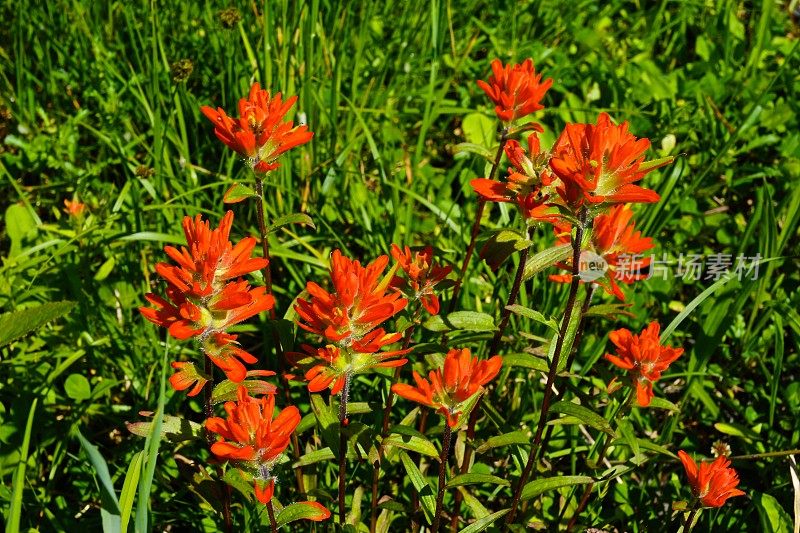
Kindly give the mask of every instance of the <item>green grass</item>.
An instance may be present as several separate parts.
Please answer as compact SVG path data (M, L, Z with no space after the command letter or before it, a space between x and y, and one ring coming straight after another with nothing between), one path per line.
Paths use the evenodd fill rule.
M447 263L460 264L477 204L468 182L489 172L480 156L453 150L460 142L493 142L493 111L474 80L488 78L490 61L532 59L554 82L538 120L545 126L544 145L549 146L567 121L591 121L603 110L653 142L651 157L677 155L675 163L648 176L644 183L662 194L661 203L637 208L639 227L657 242L656 255L724 254L766 257L757 280L730 281L699 304L670 337L687 351L662 379L659 391L681 411L635 410L631 421L637 437L668 448L708 456L715 440L728 442L734 456L793 449L800 440L798 225L800 221L799 27L782 1L526 2L432 1L342 3L325 1L240 3L241 23L226 30L217 14L228 5L170 2L4 2L0 11L0 94L0 190L5 221L0 225L0 312L21 311L64 299L77 303L70 313L0 347L0 500L8 530L99 530L108 509L109 483L137 528L218 529L223 521L203 499L209 454L204 445L143 439L129 434L124 422L142 420L139 411L179 414L201 422L201 403L163 386L164 333L138 315L144 293L159 285L152 271L166 243L182 243L180 221L185 214L203 213L215 220L223 214L222 195L231 183L251 180L243 163L214 137L200 105L232 108L253 82L300 98L296 108L316 134L311 143L293 151L268 185L270 219L301 211L309 214L317 228L290 224L273 233L271 244L277 308L283 314L308 280L322 280L332 248L368 261L397 243L434 245ZM636 531L659 530L671 519L670 504L689 495L680 465L669 455L648 452L643 463L622 445L613 460L626 469L589 504L584 521ZM714 281L673 278L641 282L628 292L631 316L591 318L567 397L591 402L616 373L602 360L608 331L624 326L637 330L654 318L665 326ZM734 461L748 498L702 515L697 530L790 531L794 496L786 457ZM478 439L535 427L542 395L538 371L509 366L486 405ZM495 313L511 287L516 257L495 272L474 260L458 309ZM556 452L590 445L576 426L559 426L550 447L552 471L565 475L586 474L584 455ZM518 303L557 317L567 293L540 274L523 287ZM510 489L481 484L464 486L467 520L501 511ZM529 447L517 444L485 452L480 472L517 480ZM520 353L550 334L543 324L513 314L504 353ZM352 401L369 403L373 412L352 417L378 429L385 375L358 378ZM335 459L305 467L313 495L335 510ZM276 367L264 316L240 328L244 344L262 357L261 368ZM266 513L234 490L234 521L241 528L267 523ZM363 486L362 520L368 524L371 465L352 460L350 487ZM412 483L396 456L385 474L397 484L398 503L408 508ZM530 502L530 514L545 522L558 515L558 493L549 492ZM257 234L255 208L248 202L236 205L235 236ZM511 209L493 206L484 222L483 231L519 225ZM88 204L90 214L80 227L63 214L63 200L75 195ZM463 331L450 336L450 345L482 349L489 334ZM300 499L286 465L276 495L283 505ZM312 423L301 436L305 454L325 446ZM173 81L169 66L185 58L194 66L186 81ZM194 355L190 343L170 343L168 360ZM312 413L308 394L299 386L291 391L302 414ZM397 512L391 528L409 528L408 512ZM535 251L551 245L550 232L537 232ZM397 421L413 407L401 400L393 412ZM423 480L435 485L435 469L428 461ZM431 368L421 354L413 357L417 371ZM435 343L439 336L423 331L416 340ZM133 460L141 461L133 480L127 483ZM109 472L100 473L96 453ZM435 424L427 436L439 439Z

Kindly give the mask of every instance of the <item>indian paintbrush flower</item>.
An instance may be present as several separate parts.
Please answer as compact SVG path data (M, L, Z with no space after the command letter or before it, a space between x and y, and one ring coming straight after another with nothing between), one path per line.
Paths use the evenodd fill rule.
M393 257L398 263L408 278L411 290L410 296L420 301L424 308L432 315L437 315L441 306L435 291L436 286L444 280L452 270L451 266L441 266L433 261L433 248L429 246L419 251L412 252L408 245L402 249L397 245L393 243L391 252ZM404 284L401 278L395 277L392 283L396 288Z
M549 78L541 82L542 75L536 73L533 62L530 58L519 64L513 64L503 65L499 58L492 61L491 66L493 74L489 77L488 83L480 79L477 83L495 105L495 111L498 118L502 121L508 123L542 109L541 100L554 81Z
M313 133L308 130L306 125L294 126L293 121L284 121L284 117L297 100L296 95L284 101L280 92L271 96L269 91L262 89L257 81L251 87L249 97L240 99L238 104L239 118L232 118L221 108L214 109L208 106L202 106L201 111L215 126L215 134L227 146L246 158L255 172L266 173L279 167L278 157L291 148L307 143L313 137Z
M653 391L653 383L657 381L670 364L681 356L684 348L674 348L662 345L659 337L660 327L658 323L653 321L638 335L634 335L630 330L623 328L609 333L609 339L616 347L616 355L606 354L605 359L620 368L627 371L632 386L636 391L638 404L643 407L647 407L654 396Z
M639 139L629 132L627 122L615 126L607 113L600 113L596 124L567 124L554 146L550 165L554 173L561 181L557 188L564 202L575 211L586 203L591 205L633 202L656 202L660 198L657 193L634 184L651 171L669 163L673 158L646 162L644 154L651 144L647 138Z
M496 355L487 360L480 360L476 357L472 357L469 349L451 349L445 357L443 368L430 371L427 380L414 371L413 376L417 386L405 384L394 384L391 391L404 398L438 410L446 418L448 425L452 428L458 427L461 421L465 403L479 393L483 392L483 387L497 376L502 366L502 358Z
M695 462L685 451L681 450L678 454L686 472L693 495L703 507L722 507L729 498L745 495L743 491L736 488L740 482L737 472L730 466L730 461L724 456L720 456L712 462L703 462L698 466Z

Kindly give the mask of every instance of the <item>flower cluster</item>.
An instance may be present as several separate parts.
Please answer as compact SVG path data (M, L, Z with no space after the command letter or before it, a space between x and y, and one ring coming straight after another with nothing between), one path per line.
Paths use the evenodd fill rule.
M204 354L234 382L241 382L248 375L244 363L254 364L258 359L238 346L237 336L225 331L230 327L274 306L274 298L262 287L252 287L240 277L265 266L268 260L250 257L257 241L251 237L244 238L234 246L229 239L234 214L228 211L217 228L212 230L208 221L203 221L201 217L185 217L182 224L188 245L179 250L168 245L163 250L177 264L159 263L155 270L167 283L165 298L150 292L145 297L154 307L143 307L139 310L145 318L160 326L166 327L172 336L179 339L197 338ZM209 377L189 365L177 363L172 366L179 370L169 381L176 390L184 390L191 387L190 395L198 394Z
M469 349L451 349L447 354L442 368L430 371L427 380L414 371L413 376L417 386L405 384L394 384L391 391L404 398L437 409L445 418L451 428L457 428L463 419L462 415L468 407L469 402L484 391L484 386L496 377L502 367L502 359L499 355L486 360L479 361L477 357L472 357Z
M541 79L542 75L536 73L532 59L525 60L522 64L504 65L498 58L491 62L492 74L487 82L480 79L477 83L495 105L495 111L497 116L501 121L510 122L530 114L543 108L541 101L547 91L551 87L553 80L549 78L542 82Z
M393 243L391 252L392 256L406 274L411 291L409 297L413 300L419 300L423 307L432 315L438 315L440 308L440 303L435 291L436 287L447 277L452 270L451 265L443 266L433 262L433 248L429 246L420 251L412 252L408 245L402 249L397 245ZM392 282L393 286L402 289L405 285L403 278L395 277Z
M389 260L387 256L381 256L366 266L362 266L360 262L343 256L338 249L332 253L330 265L331 292L312 282L307 283L306 290L310 298L298 298L295 307L300 327L325 339L330 344L317 349L307 345L303 346L304 352L288 354L290 361L304 370L309 389L316 392L332 385L332 392L340 392L350 376L377 367L391 367L405 364L406 359L396 359L409 351L403 350L380 352L384 347L398 341L402 333L387 333L382 324L405 308L408 302L391 284L392 274L384 275Z
M255 172L264 173L274 170L281 165L276 161L280 155L292 148L309 142L314 135L304 125L294 126L292 121L283 121L284 117L297 100L296 95L284 101L280 93L271 96L268 90L262 90L259 83L253 83L248 98L241 98L238 105L239 117L235 119L228 116L223 108L214 109L208 106L201 107L201 111L215 126L215 135L226 145L247 159L249 164Z

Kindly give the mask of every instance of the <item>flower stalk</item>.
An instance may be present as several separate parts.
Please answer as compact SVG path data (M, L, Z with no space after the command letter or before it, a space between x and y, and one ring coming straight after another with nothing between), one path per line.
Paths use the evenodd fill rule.
M271 533L277 533L277 525L272 501L268 501L267 506L268 514L270 522Z
M347 414L347 407L351 377L348 372L345 376L344 386L341 392L338 416L339 422L339 460L338 483L338 492L339 522L341 527L344 527L345 521L345 504L346 476L347 436L344 428L348 425Z
M445 475L447 468L451 442L452 430L449 424L446 423L444 427L442 450L440 457L440 463L438 477L438 489L434 519L431 531L438 532L440 527L442 507L445 488Z
M267 294L272 295L272 286L271 263L268 238L269 238L269 228L266 222L266 216L264 208L263 180L261 176L256 173L257 215L262 249L264 258L269 261L262 269ZM274 307L269 311L271 320L276 318L276 312Z
M523 489L530 475L541 445L543 433L553 394L553 386L558 368L563 346L567 333L580 282L579 276L580 256L587 213L586 209L582 208L579 213L575 237L572 241L573 247L572 278L566 307L560 328L552 361L548 373L539 420L528 459L514 493L511 509L506 518L506 524L513 523L519 503Z

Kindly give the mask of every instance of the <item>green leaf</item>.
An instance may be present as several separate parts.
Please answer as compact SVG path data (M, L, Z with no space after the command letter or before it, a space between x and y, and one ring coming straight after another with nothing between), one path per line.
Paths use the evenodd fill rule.
M240 202L248 198L257 197L257 193L249 187L238 183L236 183L228 189L224 194L223 198L223 202L227 204Z
M402 435L394 433L383 440L383 446L394 446L432 457L438 458L439 454L436 448L430 441L423 437L408 435Z
M452 154L455 158L461 154L474 153L484 158L488 162L493 162L495 155L490 149L482 145L468 142L463 142L452 146L451 151Z
M438 315L431 316L424 324L424 328L434 332L445 332L455 330L475 331L480 332L495 330L494 320L492 316L484 313L469 311L457 311L446 316Z
M557 322L555 319L546 317L540 312L517 304L506 306L506 309L515 314L531 319L546 326L556 333L559 333L559 327Z
M12 204L6 209L5 218L6 233L12 243L9 250L9 257L16 257L22 250L22 241L27 238L34 235L37 231L36 221L29 210L24 206L20 204Z
M91 397L91 387L87 378L83 375L74 373L67 377L64 385L65 391L68 397L76 401L80 402Z
M730 273L721 278L710 286L688 304L684 308L670 323L662 332L660 336L660 342L663 344L677 328L693 311L697 307L718 290L730 281L737 277Z
M571 256L573 250L571 244L564 244L546 249L528 258L523 273L523 281L528 280L545 269L567 259Z
M460 531L460 533L477 533L483 531L498 519L509 513L510 509L503 509L477 520Z
M462 121L462 129L465 138L468 143L484 146L492 146L495 142L497 124L496 120L492 119L481 113L476 112L467 114Z
M307 453L302 456L293 464L293 468L314 464L319 462L332 460L336 458L336 457L330 447L326 447L324 448Z
M94 279L96 281L103 281L109 276L115 265L115 258L112 256L105 261L98 270L95 274Z
M127 532L137 487L140 478L141 468L144 456L144 450L136 453L128 468L123 485L120 497L121 524L120 529L123 532Z
M549 491L571 486L591 483L594 481L592 477L586 476L558 476L554 477L538 479L526 484L522 491L521 500L527 500Z
M482 454L489 450L494 448L512 445L526 445L530 443L531 438L524 431L515 431L496 436L491 437L477 447L476 454Z
M76 435L84 450L87 454L92 465L99 482L101 506L101 514L104 533L121 531L121 526L119 502L117 498L107 464L97 448L93 445L81 434L79 430L76 430Z
M465 473L454 477L446 483L446 488L450 488L474 484L489 484L505 486L510 486L510 482L506 479L496 476L487 474L469 473Z
M37 306L0 315L0 347L1 347L37 329L45 324L70 312L76 303L69 301L60 301L42 304Z
M655 397L651 399L650 408L662 409L667 410L673 412L678 412L681 410L677 405L670 401L660 397Z
M276 517L276 524L278 528L295 521L300 520L307 520L320 521L325 520L330 517L330 512L317 502L298 502L289 505L283 508Z
M547 362L543 359L530 354L522 353L512 354L503 355L503 367L519 367L528 368L546 373L549 369Z
M237 383L226 379L217 384L214 388L212 394L212 403L216 404L229 401L235 401L237 398L237 393L239 386L244 386L248 391L250 396L255 396L274 393L277 387L263 380L247 379Z
M589 316L602 318L612 320L617 318L620 316L631 317L635 317L635 314L627 310L633 304L598 304L590 307L585 314L588 318Z
M740 424L719 422L714 424L715 429L716 429L722 433L752 441L753 440L759 440L759 435L752 430Z
M571 416L577 419L584 424L601 431L613 437L614 432L609 422L604 418L586 407L567 401L558 401L550 407L550 411Z
M761 531L772 533L792 533L792 521L788 513L782 507L776 498L766 493L753 492L751 496L760 517L761 527Z
M159 424L161 438L164 438L174 443L198 439L202 437L204 432L203 428L200 424L181 417L170 415L164 415L161 424ZM142 422L126 423L128 429L131 433L141 437L147 437L151 434L154 422Z
M294 224L300 224L307 225L314 229L317 229L310 216L304 213L295 213L276 218L271 224L271 228L275 229L285 225Z
M38 398L34 398L29 411L22 443L19 454L19 461L13 474L12 481L12 493L11 502L6 524L6 531L14 532L18 532L20 527L22 503L24 487L26 482L26 473L33 422L38 402Z
M416 464L411 459L406 452L401 452L400 457L413 486L417 491L419 495L425 517L428 523L432 525L433 515L435 511L435 500L434 493L429 484L422 475Z

